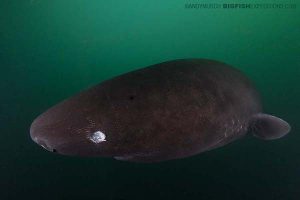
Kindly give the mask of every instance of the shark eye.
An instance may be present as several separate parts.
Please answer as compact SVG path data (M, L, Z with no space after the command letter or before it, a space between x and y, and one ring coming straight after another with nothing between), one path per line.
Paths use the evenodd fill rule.
M89 140L93 142L94 143L98 143L96 144L106 141L106 136L103 132L99 131L95 131L97 132L91 133L90 137L89 135Z

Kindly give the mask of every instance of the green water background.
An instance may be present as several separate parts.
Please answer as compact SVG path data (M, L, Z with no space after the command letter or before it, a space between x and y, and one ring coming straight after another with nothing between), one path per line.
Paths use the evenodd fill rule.
M0 189L1 199L55 199L62 198L83 199L214 199L300 199L300 137L299 133L300 69L300 1L288 1L297 4L297 9L184 9L185 4L191 1L176 0L154 1L132 0L113 0L109 1L93 0L86 1L82 0L1 0L0 5L0 98ZM219 149L186 159L165 162L157 164L137 164L99 158L80 158L66 157L47 152L31 141L29 135L29 128L33 119L47 108L80 91L111 77L146 66L168 60L191 57L198 58L209 58L224 61L242 70L253 80L261 94L265 112L281 117L291 124L292 130L288 136L279 140L268 142L249 137ZM213 3L232 3L218 0ZM275 1L263 1L267 3Z

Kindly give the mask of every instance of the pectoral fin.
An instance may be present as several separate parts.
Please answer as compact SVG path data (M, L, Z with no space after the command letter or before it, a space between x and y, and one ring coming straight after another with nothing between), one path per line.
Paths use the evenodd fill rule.
M285 121L277 117L270 115L262 113L261 113L254 115L251 121L250 126L250 130L254 136L255 136L261 139L267 140L271 140L280 138L286 135L291 129L290 125Z

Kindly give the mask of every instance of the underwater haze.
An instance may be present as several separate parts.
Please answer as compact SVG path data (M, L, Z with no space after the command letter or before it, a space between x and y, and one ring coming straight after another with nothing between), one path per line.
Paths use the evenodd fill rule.
M231 199L295 200L300 199L300 128L299 124L300 98L300 0L282 2L272 1L241 1L233 6L230 1L216 0L213 5L204 5L210 2L181 0L148 1L144 0L88 0L0 0L0 7L0 143L0 199L102 199L107 200L160 199ZM29 132L30 125L36 117L50 107L67 98L102 81L130 71L161 62L181 58L209 58L227 63L241 70L253 81L261 95L264 112L275 115L289 122L292 128L288 135L278 140L265 141L249 136L226 146L188 158L152 164L142 164L118 161L110 158L85 158L63 156L46 151L32 141Z

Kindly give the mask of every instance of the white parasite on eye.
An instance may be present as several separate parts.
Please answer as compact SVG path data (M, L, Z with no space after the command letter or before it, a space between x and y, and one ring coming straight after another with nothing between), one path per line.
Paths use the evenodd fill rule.
M92 140L92 142L97 144L102 142L106 141L106 136L103 132L99 131L95 131L97 132L91 133L92 134L88 137L91 142Z

